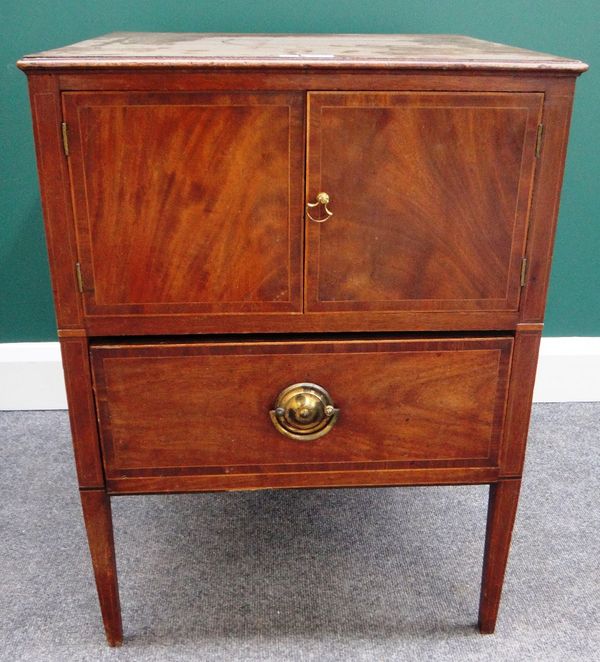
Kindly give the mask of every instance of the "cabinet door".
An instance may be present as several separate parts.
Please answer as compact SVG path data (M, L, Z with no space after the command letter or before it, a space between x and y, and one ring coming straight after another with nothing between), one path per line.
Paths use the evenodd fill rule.
M421 92L351 93L309 93L307 202L313 202L320 191L329 194L332 216L323 224L307 220L306 309L312 311L392 310L457 311L465 310L506 311L519 309L520 276L535 165L536 137L541 116L543 93L425 93ZM321 204L308 212L324 217L325 211Z
M300 93L201 93L74 92L63 95L70 150L69 161L72 183L86 315L121 315L253 312L299 312L301 308L304 131L303 98Z

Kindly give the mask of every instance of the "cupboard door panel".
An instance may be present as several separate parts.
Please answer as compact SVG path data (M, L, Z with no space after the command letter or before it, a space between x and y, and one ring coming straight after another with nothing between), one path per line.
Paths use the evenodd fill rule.
M69 162L73 185L79 256L84 284L85 311L87 315L210 312L301 312L303 167L304 139L303 99L301 93L75 93L62 96L70 146Z
M306 220L307 245L306 309L312 311L370 310L418 310L437 311L486 310L519 310L520 274L535 165L535 145L544 94L524 93L310 92L308 104L308 154L307 199L310 203L321 190L329 194L332 217L322 224Z

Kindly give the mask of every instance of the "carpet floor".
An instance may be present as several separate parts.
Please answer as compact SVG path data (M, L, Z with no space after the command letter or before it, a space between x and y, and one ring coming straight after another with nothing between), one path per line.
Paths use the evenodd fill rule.
M600 660L600 403L535 405L524 482L496 635L480 636L476 627L487 496L485 486L287 491L132 497L112 499L125 635L124 647L110 650L105 644L83 529L66 412L0 412L0 661L237 661L430 660L441 661L524 660L547 661Z

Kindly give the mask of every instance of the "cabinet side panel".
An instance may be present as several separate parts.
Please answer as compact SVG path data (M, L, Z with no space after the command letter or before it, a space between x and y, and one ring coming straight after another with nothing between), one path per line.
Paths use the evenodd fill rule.
M29 76L30 97L41 197L57 321L59 328L81 328L81 303L77 287L75 264L77 260L76 247L65 155L62 142L61 127L62 118L56 77L46 74L35 74Z
M87 349L87 339L71 337L60 339L68 402L70 420L77 471L80 487L104 487L104 475L98 437L95 406L92 393L92 382Z
M522 322L543 322L554 241L567 146L575 79L555 79L547 83L542 121L543 125L542 141L540 145L540 159L533 197L527 246L528 271L526 284L521 301L520 313Z
M537 365L539 347L541 335L541 324L539 329L517 329L514 346L507 408L499 461L501 476L514 476L521 475L522 471L527 440Z

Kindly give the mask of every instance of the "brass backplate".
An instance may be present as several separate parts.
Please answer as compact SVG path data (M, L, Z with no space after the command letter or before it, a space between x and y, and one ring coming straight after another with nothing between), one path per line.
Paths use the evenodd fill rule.
M289 386L282 391L277 398L274 409L270 410L270 416L274 426L280 433L293 439L306 441L318 439L328 433L333 427L338 419L339 409L335 408L328 392L322 387L313 383L297 383Z

